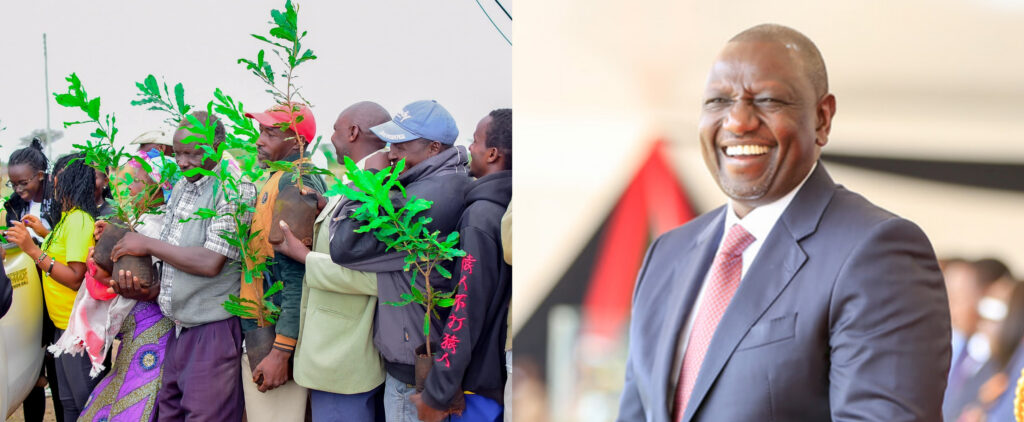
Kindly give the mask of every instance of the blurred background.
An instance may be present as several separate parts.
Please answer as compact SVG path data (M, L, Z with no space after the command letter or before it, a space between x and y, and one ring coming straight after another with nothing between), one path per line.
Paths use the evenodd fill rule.
M770 22L791 26L809 36L823 53L838 110L823 161L834 179L878 204L922 226L940 258L955 258L950 294L968 322L953 322L973 344L970 357L979 363L959 374L974 383L964 389L962 411L980 403L981 385L989 381L987 395L1006 391L993 378L1008 364L989 359L1000 332L1018 340L995 345L1013 352L1024 333L1004 322L1024 318L1013 311L1014 274L1024 272L1024 225L1018 221L1024 210L1024 108L1024 1L1008 0L823 1L732 2L653 0L640 3L569 0L557 2L519 2L515 40L516 176L516 257L513 311L516 421L612 421L623 381L630 299L636 274L647 246L656 235L726 202L700 157L696 127L705 79L714 56L731 36L753 25Z

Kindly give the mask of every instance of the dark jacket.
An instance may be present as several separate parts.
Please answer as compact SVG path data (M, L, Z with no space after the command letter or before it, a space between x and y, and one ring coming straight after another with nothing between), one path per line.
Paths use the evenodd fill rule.
M458 392L466 390L502 403L506 376L504 347L507 335L507 318L512 289L512 267L505 262L501 238L501 220L512 196L512 171L503 171L478 179L470 185L466 194L466 207L459 222L460 240L459 248L468 253L456 263L456 301L450 311L449 319L441 336L441 349L426 382L423 398L426 403L437 409L447 409Z
M13 295L13 289L11 281L7 275L4 267L0 264L0 319L7 313L12 303Z
M12 222L19 221L26 215L29 210L29 203L24 201L20 196L12 193L9 198L4 204L6 219L5 224L8 228L13 226ZM40 219L52 227L60 220L60 212L59 207L53 207L52 194L47 192L52 191L52 187L48 183L40 188L45 190L44 197L42 202Z
M332 260L341 265L358 271L375 272L378 278L378 305L373 342L380 351L389 374L408 384L414 383L415 348L425 343L422 330L425 307L414 303L399 308L383 303L388 301L401 302L401 294L410 293L409 280L410 274L403 271L405 252L386 252L386 246L377 240L372 233L353 233L364 223L347 218L333 221L330 249ZM457 224L463 210L465 189L470 181L468 174L468 153L464 147L457 145L406 170L399 178L409 196L433 201L431 208L417 215L433 219L426 227L431 231L439 231L441 240L457 228ZM454 282L434 273L430 280L432 287L446 291L452 290ZM432 318L431 341L437 343L440 337L441 322ZM342 207L340 214L347 216L362 204L350 201ZM426 288L423 278L418 276L416 281L421 290ZM447 317L446 310L438 308L442 320ZM451 270L453 262L443 263L444 268Z

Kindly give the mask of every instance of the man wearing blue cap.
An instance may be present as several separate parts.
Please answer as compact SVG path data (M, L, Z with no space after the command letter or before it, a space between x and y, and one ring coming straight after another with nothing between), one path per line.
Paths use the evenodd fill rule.
M414 365L417 347L426 343L422 331L424 307L413 304L401 307L389 306L383 303L401 301L401 295L411 293L407 275L403 270L405 252L390 251L370 233L354 233L363 223L344 218L361 204L353 203L344 206L333 223L330 249L332 261L350 269L376 273L379 297L373 341L383 357L387 373L384 394L385 415L388 421L418 421L415 407L408 399L415 391ZM421 215L433 219L426 227L431 231L440 231L443 236L455 230L464 207L464 192L470 181L468 174L468 153L465 147L454 146L458 133L455 121L445 108L435 101L427 100L411 103L395 114L391 121L371 128L372 133L392 145L388 158L392 164L405 158L406 166L399 179L409 196L432 201L433 205ZM434 275L429 281L435 289L450 291L454 288L453 281ZM446 310L442 309L441 320L432 319L431 342L438 343ZM417 278L421 289L425 288L424 280ZM444 263L446 269L453 270L451 263Z

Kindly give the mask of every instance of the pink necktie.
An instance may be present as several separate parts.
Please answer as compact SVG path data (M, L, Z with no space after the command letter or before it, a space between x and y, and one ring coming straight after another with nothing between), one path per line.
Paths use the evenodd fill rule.
M685 351L674 403L675 415L674 420L681 421L704 358L717 326L741 281L743 251L756 239L739 224L734 224L729 230L721 247L712 264L711 273L705 295L699 305L696 316L689 334L689 340Z

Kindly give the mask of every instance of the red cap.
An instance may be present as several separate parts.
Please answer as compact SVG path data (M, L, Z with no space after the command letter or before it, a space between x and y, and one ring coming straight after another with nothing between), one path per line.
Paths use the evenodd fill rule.
M280 123L287 123L292 122L294 116L295 118L302 117L300 121L290 127L300 137L309 144L315 136L316 130L316 124L313 115L308 107L303 104L295 104L293 108L283 104L278 104L262 113L246 113L245 117L252 118L264 126L273 127Z

